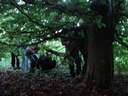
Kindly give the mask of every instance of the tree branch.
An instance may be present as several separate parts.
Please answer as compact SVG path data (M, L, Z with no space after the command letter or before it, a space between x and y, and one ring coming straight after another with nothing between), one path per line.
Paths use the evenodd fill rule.
M64 13L68 15L74 16L81 17L85 16L89 14L89 11L85 11L85 9L79 8L76 6L74 6L74 7L70 9L66 6L63 5L65 4L56 3L52 3L46 0L42 1L44 2L43 5L43 6L47 6L45 5L49 6L49 9L54 10L56 10L60 12ZM77 5L78 5L78 4L77 3Z
M9 44L5 42L1 41L0 40L0 44L7 46L18 46L15 44Z
M65 53L63 53L50 49L45 49L46 51L51 53L55 55L64 57L65 55Z
M19 5L17 5L17 3L11 0L10 0L11 4L15 7L25 16L29 19L29 21L33 23L42 28L54 29L52 27L44 25L36 21L40 21L39 20L31 18L30 16L21 9Z

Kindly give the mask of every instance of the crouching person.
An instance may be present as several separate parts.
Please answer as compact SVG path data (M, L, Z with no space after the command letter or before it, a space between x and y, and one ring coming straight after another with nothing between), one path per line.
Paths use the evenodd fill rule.
M56 67L56 62L57 61L53 60L47 56L40 56L37 63L39 64L37 65L39 69L40 68L43 72L43 70L48 70L52 69Z

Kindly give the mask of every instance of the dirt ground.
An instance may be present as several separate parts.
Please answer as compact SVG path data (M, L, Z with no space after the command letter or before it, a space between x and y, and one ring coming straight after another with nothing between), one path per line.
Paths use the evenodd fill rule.
M105 90L98 90L97 92L96 86L95 88L94 84L87 84L87 82L83 82L79 83L74 82L76 80L73 80L61 77L50 78L49 76L45 77L41 76L35 76L31 74L18 73L16 72L6 71L8 72L0 72L0 96L128 96L128 76L124 75L115 75L114 79L113 88ZM79 78L78 81L79 82Z

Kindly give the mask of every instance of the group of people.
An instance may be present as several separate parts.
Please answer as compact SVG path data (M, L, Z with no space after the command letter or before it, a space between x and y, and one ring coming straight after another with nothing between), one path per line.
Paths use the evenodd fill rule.
M87 50L87 36L86 32L83 31L85 30L81 30L80 32L77 30L73 31L67 33L66 31L64 35L63 33L63 38L61 38L62 45L65 46L66 52L66 56L69 62L69 67L71 76L74 77L80 74L82 74L86 73L87 65L87 53L88 55Z
M22 64L20 67L20 64L18 56L16 55L12 52L11 54L12 60L11 59L12 63L11 62L13 69L19 69L21 67L21 69L25 72L34 72L35 69L47 70L50 69L55 68L56 64L56 61L51 59L50 57L45 54L44 54L40 56L37 55L37 51L38 51L37 47L25 47L24 50L23 61L22 59ZM86 59L87 54L86 50L87 50L85 45L83 45L85 41L86 40L80 39L73 40L69 40L62 38L64 39L61 39L62 44L65 46L67 56L70 62L69 65L70 73L73 78L75 75L79 75L82 72L86 71ZM84 62L83 70L82 70L81 66L82 68L82 57L80 56L83 56ZM80 52L81 54L81 55L79 54Z
M11 59L11 64L14 70L15 69L18 68L19 70L21 66L21 69L25 72L34 72L35 69L47 70L50 69L55 68L56 64L56 61L51 59L52 58L47 57L49 56L43 55L38 57L37 53L38 49L35 47L28 47L24 48L24 53L22 63L20 67L20 63L19 60L18 56L16 56L12 51L11 54L12 61Z

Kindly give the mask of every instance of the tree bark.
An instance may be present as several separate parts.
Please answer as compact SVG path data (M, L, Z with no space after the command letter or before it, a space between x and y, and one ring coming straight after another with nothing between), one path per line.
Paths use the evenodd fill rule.
M88 64L87 71L87 76L89 80L94 80L96 81L96 85L99 87L109 87L111 84L111 82L113 74L113 50L112 43L110 38L112 38L112 33L110 32L106 32L106 29L102 28L104 29L97 29L95 24L94 26L93 24L93 31L92 31L88 33L89 35L88 34L89 39L88 46L88 55L87 66Z
M113 29L112 24L110 25L109 23L113 22L111 21L112 22L108 22L108 18L107 13L105 13L101 14L103 13L99 14L103 16L103 18L102 22L107 25L105 26L107 27L98 28L97 24L91 24L90 29L91 29L88 33L88 55L87 66L88 64L87 69L87 79L90 80L95 80L96 84L97 87L100 88L109 88L111 85L111 83L113 75L113 47L112 45L114 36L113 38ZM102 14L107 14L105 15Z

